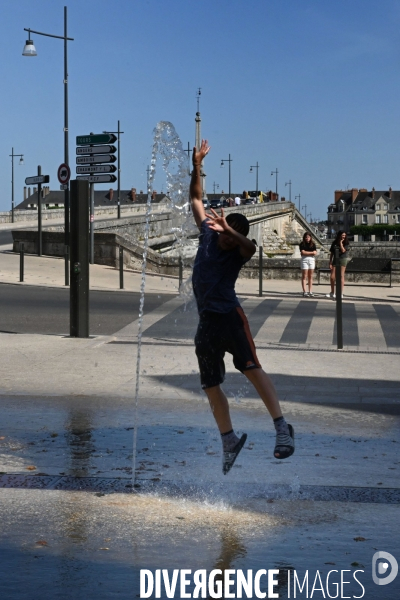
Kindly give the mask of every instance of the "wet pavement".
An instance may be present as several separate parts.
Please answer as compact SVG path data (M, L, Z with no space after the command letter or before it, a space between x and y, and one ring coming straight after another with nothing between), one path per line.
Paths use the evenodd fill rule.
M399 513L400 488L399 423L400 407L397 333L393 325L393 345L386 343L385 333L391 328L379 321L376 298L354 301L347 317L353 325L349 347L343 352L335 351L330 301L307 305L289 296L257 300L250 281L247 295L242 281L244 303L256 340L259 358L277 387L284 414L296 429L296 453L283 462L273 458L274 432L270 418L247 381L227 362L226 391L231 404L235 430L248 432L248 441L230 474L222 476L220 443L204 393L200 389L192 339L196 316L190 304L185 307L173 288L175 281L152 277L144 321L138 408L134 406L135 375L137 352L137 316L120 297L103 309L105 328L88 339L71 339L63 333L0 333L0 600L26 600L139 598L140 569L207 569L279 569L278 590L281 598L293 597L293 573L309 577L308 596L298 588L296 598L336 597L335 581L349 581L337 597L397 600L400 596L400 577L388 585L374 585L371 572L374 552L387 551L400 560ZM325 588L311 593L317 570ZM393 309L392 321L397 324L398 306L385 300ZM135 481L132 473L133 453L137 451ZM133 443L135 424L138 431L136 449ZM57 326L57 311L48 322ZM2 330L7 332L7 319L3 314ZM352 575L356 572L365 592ZM326 578L331 570L328 596ZM167 597L163 586L160 597ZM267 591L265 580L260 589Z

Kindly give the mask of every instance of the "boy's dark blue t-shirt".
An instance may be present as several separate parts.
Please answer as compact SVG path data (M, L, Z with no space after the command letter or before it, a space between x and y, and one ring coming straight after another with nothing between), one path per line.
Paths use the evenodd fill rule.
M220 313L226 313L240 305L234 288L240 269L249 259L240 255L239 247L229 250L223 250L218 245L218 233L209 228L208 221L204 220L201 225L199 240L199 246L194 265L192 280L194 293L197 303L199 314L205 310Z

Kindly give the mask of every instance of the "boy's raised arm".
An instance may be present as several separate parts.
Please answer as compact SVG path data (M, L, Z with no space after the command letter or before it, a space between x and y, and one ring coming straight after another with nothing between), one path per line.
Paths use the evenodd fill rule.
M192 158L193 167L190 185L190 195L192 203L192 209L196 224L200 228L203 221L206 217L203 202L203 196L201 180L201 164L204 158L208 153L210 149L207 140L202 140L201 146L198 151L194 146Z

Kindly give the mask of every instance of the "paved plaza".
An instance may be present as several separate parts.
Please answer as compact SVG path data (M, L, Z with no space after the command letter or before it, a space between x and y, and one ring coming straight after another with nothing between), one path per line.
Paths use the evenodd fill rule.
M334 586L327 595L326 577L329 571L332 584L344 574L346 584L340 597L397 600L400 594L399 578L385 586L372 582L372 558L377 551L385 551L400 559L399 526L399 424L400 286L350 284L344 291L344 350L336 350L335 303L325 298L328 285L315 286L315 298L301 298L299 281L265 281L263 297L258 297L258 281L240 279L237 287L254 336L260 361L275 383L285 416L296 429L296 453L283 462L273 458L274 430L268 414L246 379L234 370L228 357L225 389L230 400L235 430L249 434L246 445L229 475L222 476L220 442L205 395L200 388L193 339L198 317L192 299L179 296L177 278L147 275L139 366L138 401L135 406L137 378L139 273L125 273L125 290L119 290L118 270L98 265L91 265L91 338L69 338L68 290L64 285L63 259L26 256L25 283L19 283L19 259L6 244L0 248L0 287L2 308L0 318L0 495L1 501L0 598L24 600L139 598L140 569L208 569L278 569L278 597L289 598L288 585L295 570L301 580L308 569L310 580L308 594L297 591L297 598L334 597ZM311 589L318 570L326 594ZM356 570L365 592L353 576Z

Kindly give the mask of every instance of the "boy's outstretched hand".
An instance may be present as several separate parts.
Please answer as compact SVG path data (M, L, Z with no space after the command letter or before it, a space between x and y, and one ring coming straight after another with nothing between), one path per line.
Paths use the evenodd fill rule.
M210 149L210 147L207 140L202 140L201 145L199 150L198 151L196 147L193 148L193 152L192 159L193 166L200 165L204 158L208 153Z
M225 209L221 208L221 216L219 216L217 212L211 208L210 209L211 213L205 213L209 221L208 226L213 230L220 233L227 231L232 231L226 220L224 214L224 210Z

